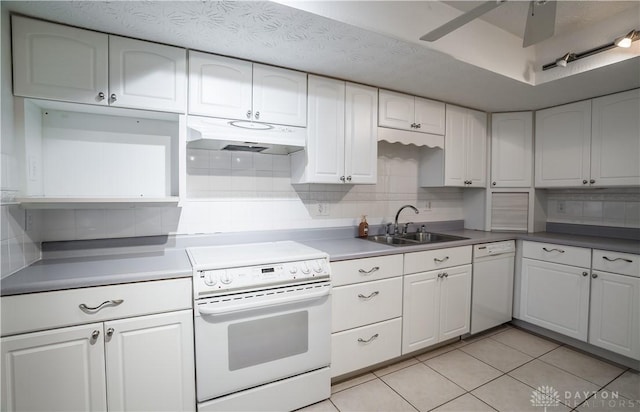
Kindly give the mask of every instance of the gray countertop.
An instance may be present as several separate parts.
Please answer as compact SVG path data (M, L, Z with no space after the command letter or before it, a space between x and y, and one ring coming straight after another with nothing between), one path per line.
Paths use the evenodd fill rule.
M174 278L191 276L191 267L185 249L193 239L186 241L182 240L164 248L140 251L134 247L122 249L130 253L119 253L82 256L82 250L74 252L73 257L60 257L44 259L2 279L0 283L0 292L1 296L85 287ZM465 237L469 239L422 245L395 247L353 237L350 230L337 230L327 237L316 234L306 239L298 233L292 235L292 239L328 253L332 261L336 261L443 248L514 239L519 239L640 254L640 242L633 240L542 232L529 234L489 232L470 230L441 230L437 232ZM201 236L197 240L197 245L219 244L221 240L212 235L210 242ZM283 234L273 234L281 241L287 237Z

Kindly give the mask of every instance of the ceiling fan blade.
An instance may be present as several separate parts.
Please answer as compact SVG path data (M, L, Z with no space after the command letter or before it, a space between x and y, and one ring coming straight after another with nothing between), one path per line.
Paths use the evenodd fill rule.
M554 35L557 4L555 0L549 0L544 2L536 0L531 0L529 6L529 11L526 22L526 26L523 41L523 47L527 47L542 41L553 36Z
M437 40L453 31L499 6L507 0L491 0L483 3L479 6L457 17L445 24L420 37L420 40L432 42Z

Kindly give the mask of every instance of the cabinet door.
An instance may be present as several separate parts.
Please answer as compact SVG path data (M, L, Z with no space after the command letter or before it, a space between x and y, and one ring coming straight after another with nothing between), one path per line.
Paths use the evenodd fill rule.
M186 49L115 36L109 36L109 82L110 88L109 103L114 106L185 113L186 97Z
M63 328L12 336L1 339L2 363L1 361L2 375L1 410L6 411L107 411L106 395L103 329L102 322L75 327Z
M491 186L499 188L504 187L531 187L532 167L533 156L532 149L533 138L532 133L532 112L519 112L515 113L498 113L492 115L491 154Z
M441 271L431 271L405 276L404 280L403 303L402 338L402 353L404 354L433 345L439 341L439 332L438 328L440 301L440 284L443 280L437 276Z
M456 106L447 105L446 114L446 126L444 156L444 167L445 171L444 186L460 186L464 187L466 178L465 169L465 150L466 122L467 110Z
M444 270L444 276L440 282L440 300L439 323L439 341L450 339L464 334L469 332L470 328L471 286L471 265L466 265L462 266L450 268Z
M123 411L184 411L195 410L195 395L193 337L193 316L191 310L181 311L119 320L105 323L107 385L109 409Z
M305 127L307 123L307 74L291 70L262 65L254 63L253 68L253 116L254 120L262 122Z
M535 166L535 187L564 187L589 185L590 172L591 110L591 101L583 101L575 103L538 111L536 113Z
M417 125L416 131L426 133L441 135L445 135L445 105L444 103L417 97L415 97L415 122Z
M466 123L464 153L465 173L465 177L471 187L486 187L486 167L487 151L486 146L487 142L486 129L486 113L472 110L467 110Z
M345 130L344 123L345 82L316 76L309 76L309 124L307 130L307 162L306 166L307 182L320 183L342 183L341 178L345 176L344 165Z
M588 312L589 304L589 279L587 269L528 259L523 259L521 275L521 296L520 319L574 338L587 341Z
M188 110L189 114L200 115L231 119L252 120L252 79L253 67L251 62L240 60L193 51L189 51L189 102Z
M640 185L640 88L626 92L602 97L593 100L591 158L591 180L595 186Z
M591 288L591 306L589 330L589 343L640 361L640 278L597 271L592 273Z
M377 150L378 146L377 137L378 94L376 88L351 83L347 83L345 97L345 175L348 183L375 184L377 180Z
M414 113L415 107L415 103L414 96L383 90L379 90L379 126L400 129L415 131L411 125L415 124L415 117Z
M20 16L12 16L13 64L13 82L14 94L19 96L50 99L92 104L108 105L108 36L104 34L31 19Z

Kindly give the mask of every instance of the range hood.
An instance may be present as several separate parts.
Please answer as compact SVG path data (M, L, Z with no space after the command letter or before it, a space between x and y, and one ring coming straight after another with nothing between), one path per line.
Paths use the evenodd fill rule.
M214 150L224 150L245 151L272 154L287 154L304 149L306 141L306 128L289 126L275 125L248 121L188 116L187 121L189 132L187 138L190 147Z

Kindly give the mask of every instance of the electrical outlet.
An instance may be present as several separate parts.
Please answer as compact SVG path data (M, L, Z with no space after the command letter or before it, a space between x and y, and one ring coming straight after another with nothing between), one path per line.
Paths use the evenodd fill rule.
M315 216L329 216L330 212L330 208L328 203L320 203L320 202L315 205Z
M431 201L426 201L425 207L421 210L424 212L430 212L432 209Z
M557 201L557 205L556 210L558 213L565 213L566 208L565 201Z

